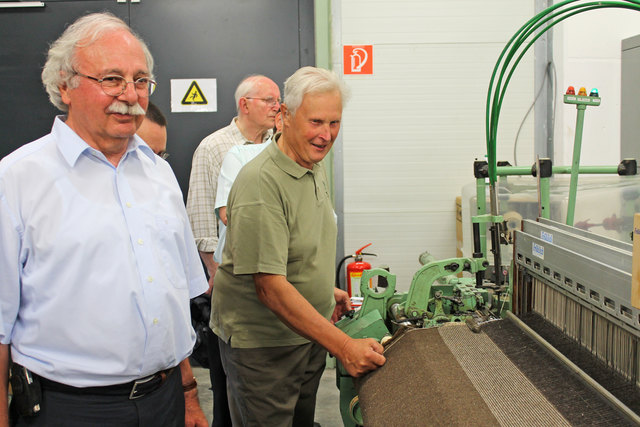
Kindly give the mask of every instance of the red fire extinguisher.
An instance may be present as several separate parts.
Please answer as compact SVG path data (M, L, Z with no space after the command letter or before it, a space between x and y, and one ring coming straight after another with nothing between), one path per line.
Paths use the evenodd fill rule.
M371 269L371 264L363 260L363 255L362 251L373 243L369 243L356 251L351 257L353 257L354 261L348 264L346 268L347 276L347 291L350 297L355 296L360 296L360 287L362 274L364 270ZM369 284L370 289L372 287L372 283L370 279ZM376 255L374 254L365 254L368 255Z

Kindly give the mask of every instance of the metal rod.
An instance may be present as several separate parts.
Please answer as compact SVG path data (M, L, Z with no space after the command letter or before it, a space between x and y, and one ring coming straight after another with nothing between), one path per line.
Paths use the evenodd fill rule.
M492 251L494 255L494 269L495 283L498 287L501 286L502 280L502 275L501 260L500 247L499 224L493 223L491 229L491 233ZM492 183L490 186L490 195L491 215L494 217L498 216L498 204L496 183Z
M584 116L586 109L586 105L576 104L577 112L576 129L575 134L572 164L568 203L567 210L566 224L572 226L574 222L574 218L576 198L578 180L581 145L584 121Z
M578 171L581 174L618 174L618 166L579 166ZM552 169L553 174L568 174L572 173L572 167L566 166L553 166Z
M550 185L549 178L540 178L541 210L541 217L546 219L550 219Z
M627 416L631 420L640 426L640 417L612 394L598 383L559 351L556 349L510 311L507 311L507 317L512 321L524 332L541 345L555 357L581 378L585 383L606 399L615 407Z
M480 223L473 223L473 245L474 247L473 258L483 258L483 253L481 248L480 231ZM476 287L479 287L483 285L484 277L484 271L477 271L476 274Z
M618 165L613 166L579 166L577 171L581 174L618 174ZM497 169L497 176L511 176L532 175L532 167L527 167L499 166ZM560 174L571 174L573 167L571 166L552 166L552 173L557 175Z
M541 174L540 160L539 156L536 156L536 161L535 165L536 171L538 171L536 174L537 194L538 198L538 209L539 207L538 217L542 217L543 206L542 203L542 188L541 179L542 172Z
M532 175L532 167L507 166L497 166L497 176L505 176L526 175Z
M477 178L476 181L476 215L484 215L487 213L486 208L486 189L485 178ZM486 224L483 223L479 229L480 247L480 251L484 254L486 254Z

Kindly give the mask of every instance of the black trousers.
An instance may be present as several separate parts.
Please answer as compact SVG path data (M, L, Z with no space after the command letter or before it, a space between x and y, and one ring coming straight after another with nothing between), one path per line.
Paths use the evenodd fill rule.
M175 369L161 387L151 393L134 400L129 400L128 396L117 396L69 393L43 389L41 410L35 417L18 417L12 421L16 426L59 427L93 427L97 426L106 427L183 427L185 419L185 404L181 381L180 369Z
M212 427L231 427L232 423L229 408L227 393L227 378L222 364L219 350L218 337L214 334L210 328L207 328L207 347L209 366L209 373L212 387L213 397L213 418Z

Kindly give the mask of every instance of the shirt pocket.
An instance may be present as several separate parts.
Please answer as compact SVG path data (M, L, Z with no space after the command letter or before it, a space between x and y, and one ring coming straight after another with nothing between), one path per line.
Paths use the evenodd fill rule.
M185 235L184 230L184 224L182 220L178 218L161 215L155 215L155 227L153 239L156 249L157 259L165 273L168 280L177 288L187 288L188 284L185 270L186 260L186 245L184 239Z

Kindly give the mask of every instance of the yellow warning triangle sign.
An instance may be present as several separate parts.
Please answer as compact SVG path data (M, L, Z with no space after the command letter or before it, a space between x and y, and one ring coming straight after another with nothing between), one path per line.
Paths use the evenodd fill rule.
M198 104L202 105L208 103L202 91L195 80L194 80L189 87L186 93L181 102L182 105L189 105Z

